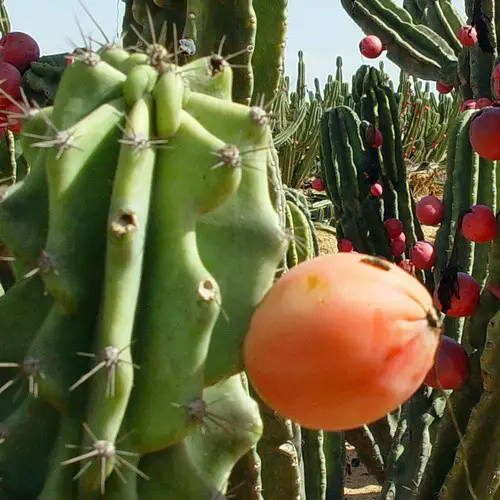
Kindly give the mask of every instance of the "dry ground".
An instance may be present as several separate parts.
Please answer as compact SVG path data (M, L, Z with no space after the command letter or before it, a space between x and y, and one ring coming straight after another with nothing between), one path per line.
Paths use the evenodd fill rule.
M346 475L345 484L345 500L378 500L381 489L373 477L367 471L365 467L361 464L358 468L351 467L351 475ZM337 242L334 235L325 231L318 230L318 237L321 254L333 253L337 252ZM422 226L426 240L433 242L437 231L437 227ZM351 459L356 457L356 452L352 446L347 445L347 462L350 463Z

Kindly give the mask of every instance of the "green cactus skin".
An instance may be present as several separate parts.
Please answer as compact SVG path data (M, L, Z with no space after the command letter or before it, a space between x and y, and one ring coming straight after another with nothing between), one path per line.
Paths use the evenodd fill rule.
M195 464L189 454L189 450L185 441L180 441L175 444L161 451L145 455L141 460L139 464L140 469L149 477L155 477L156 481L139 481L138 486L138 498L146 500L157 500L168 498L179 500L190 498L204 500L226 500L227 497L218 490L205 478L203 473Z
M43 284L38 276L32 276L13 285L8 294L3 295L0 301L0 341L1 353L0 364L18 362L23 359L38 330L40 325L49 311L53 301L51 297L44 294ZM5 395L0 398L0 419L6 418L21 401L25 394L24 390L15 399L10 391L17 391L18 387L10 390L3 385L10 382L13 378L12 368L1 368L0 375L0 383L3 391L7 391ZM12 342L12 337L15 333L16 342Z
M147 333L147 340L138 347L134 357L139 365L151 366L152 374L143 369L136 375L136 391L132 394L128 423L131 428L137 429L132 438L135 442L133 448L143 453L157 451L185 436L196 421L190 413L189 406L201 397L203 386L203 362L207 353L212 330L220 310L220 302L218 285L202 263L197 247L195 230L198 217L218 207L233 194L241 179L241 169L233 163L235 148L225 149L225 143L213 135L183 110L181 125L177 135L169 144L171 148L158 151L158 165L153 195L151 221L148 237L150 245L146 252L143 280L150 285L144 287L139 313L141 330ZM225 159L221 156L219 166L217 155L224 155L226 151L230 154ZM166 303L171 305L168 309L161 306ZM152 408L146 414L143 408Z
M287 26L287 2L283 0L270 3L265 0L253 0L253 7L255 10L258 22L254 53L251 60L254 73L254 83L253 94L257 97L262 96L267 100L273 99L278 88L280 77L283 73L284 63L284 51L286 42Z
M196 24L197 37L196 41L197 51L200 56L205 56L212 53L216 53L224 37L223 50L227 57L233 54L240 53L237 58L231 59L231 63L239 65L234 72L234 81L232 91L234 101L245 104L250 104L253 89L254 77L251 62L252 54L254 49L257 26L257 18L252 2L248 0L240 0L229 3L222 3L217 0L186 0L186 12L191 21ZM274 32L280 33L274 25L272 30L263 30L263 33Z
M20 139L24 154L31 167L30 172L23 181L19 182L8 189L0 203L0 238L5 244L14 258L13 266L15 274L19 278L35 268L46 239L48 223L48 206L47 185L43 155L39 148L35 148L31 145L40 140L27 135L41 136L45 134L47 127L45 119L51 120L53 108L49 107L26 118L23 124L23 134Z
M221 491L227 491L230 474L237 461L258 442L262 434L263 426L257 403L249 395L243 384L242 379L243 374L237 374L225 380L205 389L202 396L206 406L206 414L203 424L195 429L185 440L190 455L193 461L214 485Z
M123 90L125 100L128 106L131 107L138 101L155 88L159 75L156 69L149 65L145 64L141 64L133 67L127 74L127 78Z
M60 416L56 409L44 400L29 397L25 399L16 410L3 420L1 430L6 437L0 448L0 472L2 479L2 485L6 491L18 495L18 498L36 498L43 485L49 464L49 456L57 434ZM29 474L30 480L27 482L25 474ZM21 469L24 474L18 474Z
M159 77L153 90L153 94L157 108L156 119L156 129L159 136L163 138L169 138L178 132L182 121L182 108L184 85L182 78L175 68L167 66Z
M88 291L100 286L101 275L97 273L81 273L82 268L98 269L104 265L101 258L105 244L106 222L101 215L107 211L110 194L109 185L112 181L115 164L102 162L103 157L117 157L120 145L118 141L120 131L117 125L123 120L123 115L126 109L123 98L102 105L64 132L61 140L56 136L54 147L47 150L45 158L49 195L49 228L46 244L39 264L47 291L52 294L66 311L71 313L85 306ZM52 119L56 120L57 112L63 106L58 105L58 93ZM91 190L87 189L88 182L96 182L96 187ZM61 87L65 89L64 78ZM68 77L74 73L67 72Z
M151 194L156 156L156 152L148 142L154 129L153 99L150 95L135 103L129 113L123 136L114 178L109 210L105 271L101 306L96 328L96 341L93 351L109 365L91 378L90 398L88 402L86 423L100 439L115 442L127 407L134 380L134 367L131 355L132 334L139 293ZM81 479L82 483L92 482L92 474L84 474ZM75 383L84 381L84 377Z

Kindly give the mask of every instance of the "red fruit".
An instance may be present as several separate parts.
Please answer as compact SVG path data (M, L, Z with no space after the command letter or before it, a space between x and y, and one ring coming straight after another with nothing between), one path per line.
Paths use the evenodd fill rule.
M16 100L21 97L21 74L16 67L6 62L0 61L0 83L0 88L6 93ZM12 102L4 96L0 94L0 108L3 108Z
M491 208L483 205L475 205L471 207L471 212L465 214L462 220L461 230L466 239L477 243L482 243L491 241L495 238L497 231L496 217Z
M338 251L341 252L352 252L354 249L353 245L351 241L347 239L340 239L337 244Z
M431 226L439 224L443 220L444 214L444 205L440 199L432 195L428 195L420 199L416 206L416 214L417 218L421 224L427 225Z
M490 106L493 104L491 100L488 98L479 98L476 102L477 107L478 109L482 109L486 107Z
M20 32L9 32L0 41L1 52L0 53L0 59L15 66L21 73L28 69L31 62L40 58L40 49L36 41L28 34Z
M496 65L493 71L493 79L495 80L499 80L500 78L500 63Z
M448 85L441 82L437 82L436 85L436 89L438 93L442 94L446 94L450 93L453 89L454 88L453 85Z
M394 257L398 257L404 254L406 248L405 237L401 239L401 236L405 236L404 233L401 233L400 237L399 237L395 239L391 240L390 245L391 253Z
M375 59L381 55L384 49L382 42L378 37L373 35L370 35L363 38L359 44L359 48L362 55L370 59Z
M477 109L477 102L473 99L468 99L461 104L461 112L463 112L467 110Z
M434 265L436 260L436 255L434 247L432 244L426 241L418 241L410 250L410 258L412 262L417 270L427 270L431 269Z
M380 183L376 183L372 185L370 189L371 194L376 197L380 197L383 193L383 188L381 184Z
M457 35L457 37L461 44L465 47L470 47L474 45L477 41L478 37L476 29L472 26L468 25L463 25L460 29Z
M437 320L429 293L420 282L390 262L377 260L372 256L348 253L334 253L303 262L293 267L274 283L254 311L243 346L244 367L250 382L263 400L277 413L309 429L336 431L356 428L379 419L409 399L421 385L433 364L440 341L436 326Z
M381 146L383 142L383 137L381 132L379 129L375 129L373 143L368 145L377 148Z
M494 95L496 99L500 98L500 80L495 80L493 84Z
M399 219L393 218L388 218L384 223L384 227L386 231L389 238L392 239L397 238L403 231L403 224Z
M314 178L312 181L311 185L314 190L318 191L322 191L326 188L325 187L323 180L320 178Z
M19 135L21 131L22 125L22 119L18 117L12 115L22 115L23 113L20 106L24 107L24 103L20 102L18 106L13 103L11 103L0 111L0 125L3 128L7 128L15 135Z
M433 298L434 302L437 309L443 312L448 316L455 317L461 317L472 316L476 310L480 295L480 287L474 278L467 273L457 272L456 275L456 283L458 291L458 295L449 292L451 308L444 310L438 296L440 287L444 280L441 280L434 290ZM448 287L448 284L443 285Z
M478 155L487 160L500 160L500 107L488 107L483 109L474 116L471 121L469 131L469 139L472 147Z
M399 267L408 273L412 275L413 275L415 270L414 267L413 263L409 259L405 259L403 260L397 264Z
M462 388L468 380L470 375L469 362L468 354L462 345L452 338L442 335L441 340L433 366L427 375L424 380L424 384L436 389L454 390Z

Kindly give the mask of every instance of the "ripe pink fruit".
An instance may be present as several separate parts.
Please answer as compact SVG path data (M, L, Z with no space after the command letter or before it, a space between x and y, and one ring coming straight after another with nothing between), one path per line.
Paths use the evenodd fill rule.
M362 55L370 59L374 59L380 56L384 49L382 42L376 35L370 35L363 38L359 44L359 48Z
M477 102L473 99L468 99L461 104L461 112L463 112L467 110L470 110L477 109Z
M370 144L368 144L369 146L377 148L381 146L383 142L383 137L381 132L379 129L375 129L374 134L373 142Z
M311 184L312 188L313 189L317 191L322 191L326 188L322 179L317 177L313 179Z
M463 235L467 240L479 243L491 241L495 238L497 231L496 217L491 208L483 205L475 205L471 207L471 211L463 216L461 228Z
M22 119L14 115L22 115L21 107L25 106L24 102L19 102L19 106L11 103L0 111L0 125L2 128L10 130L16 137L21 133L22 125Z
M403 224L399 219L393 218L388 218L384 223L384 227L386 231L389 238L392 239L397 238L403 231Z
M490 106L493 104L491 100L488 98L479 98L476 102L477 107L478 109L482 109L486 107Z
M460 29L457 35L457 37L461 44L465 47L470 47L474 45L477 41L478 37L476 29L472 26L468 25L463 25Z
M431 226L439 224L443 220L444 214L444 206L442 201L438 198L432 195L428 195L421 198L416 206L416 214L417 218L421 224L427 225Z
M434 266L436 259L436 255L434 247L432 244L426 241L418 241L410 250L410 258L412 262L417 270L430 270Z
M442 94L446 94L450 93L453 89L454 88L453 85L448 85L441 82L437 82L436 85L436 89L438 93Z
M383 193L383 188L381 184L377 182L371 186L370 191L371 194L376 197L380 197Z
M27 70L31 62L40 58L40 49L36 41L28 34L20 32L9 32L0 41L0 59L13 65L21 72L23 72Z
M354 248L352 243L350 240L346 239L340 239L337 244L338 251L341 252L347 252L345 253L353 252Z
M413 263L409 259L405 259L400 262L397 265L405 271L412 275L413 275L415 270L414 267Z
M493 71L493 79L495 80L499 80L500 78L500 63L496 65Z
M16 100L21 98L21 74L17 68L9 63L0 61L0 83L0 88L6 93ZM3 95L0 95L0 108L4 108L12 102Z
M469 362L468 354L462 345L452 338L442 335L441 340L433 366L425 378L423 383L433 388L438 389L454 390L462 388L468 380L470 375Z
M480 287L473 277L466 273L457 272L458 294L460 296L451 295L450 301L451 307L446 312L446 316L457 317L464 317L473 315L476 309L480 296ZM439 287L441 284L441 280L434 290L433 299L435 305L441 312L443 308L438 296Z
M394 257L398 257L404 254L406 247L405 239L406 240L404 233L400 233L402 234L397 238L391 240L390 245L391 253ZM403 236L403 238L400 237Z
M471 146L478 155L487 160L500 160L500 107L488 107L483 109L474 116L471 121L469 131L469 138Z

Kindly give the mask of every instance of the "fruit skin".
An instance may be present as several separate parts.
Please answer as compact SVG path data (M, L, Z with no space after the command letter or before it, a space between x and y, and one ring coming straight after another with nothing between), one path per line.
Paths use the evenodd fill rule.
M500 160L500 108L494 107L489 107L483 109L472 118L469 130L469 139L473 149L484 159L493 160Z
M471 47L476 44L478 39L478 35L475 26L467 25L462 26L457 34L457 36L461 44L465 47Z
M442 335L433 367L426 376L423 383L435 389L456 390L462 388L467 382L470 376L469 359L467 352L462 345L452 338L445 335Z
M442 220L444 216L444 205L442 201L438 198L434 196L428 195L420 199L416 206L416 214L419 222L425 225L433 226L439 224Z
M12 64L22 73L27 70L31 62L36 61L40 56L40 49L38 44L34 38L27 34L22 32L10 32L5 34L0 41L0 60Z
M497 224L495 215L489 207L482 205L475 205L471 207L471 212L465 214L462 220L461 230L465 238L476 243L483 243L491 241L494 239L497 233Z
M443 94L447 94L451 92L453 90L454 86L452 85L447 85L441 82L437 82L436 85L436 89L438 93Z
M316 190L317 191L322 191L326 188L325 187L323 180L320 178L317 177L313 179L311 185L312 189Z
M245 367L251 383L263 399L279 413L308 428L334 430L351 429L378 419L408 399L420 385L432 365L439 340L436 330L427 322L426 314L433 315L432 299L424 286L394 264L361 254L339 253L313 259L293 268L273 285L255 311L244 346ZM356 335L359 330L364 332L363 336Z
M340 239L337 244L338 250L340 252L352 252L354 249L353 245L351 241L346 239Z
M434 265L436 261L436 255L434 246L430 243L426 241L418 241L410 250L410 258L412 262L417 270L430 270Z
M468 274L463 272L458 272L458 291L459 297L455 296L451 296L451 308L446 311L446 316L457 317L465 317L473 315L478 305L480 294L480 287L474 278ZM439 300L438 295L439 283L435 290L433 296L434 303L437 309L441 310L442 306Z
M3 83L0 83L0 88L12 98L16 100L21 97L21 74L17 68L11 64L0 60L0 81L5 80ZM0 109L3 108L12 102L2 94L0 97Z
M378 197L382 196L383 192L383 188L381 184L380 183L376 183L372 185L370 189L370 192L373 196Z
M392 239L390 244L391 248L391 252L394 257L398 257L404 254L406 247L406 239L404 233L402 233L396 238Z
M465 110L477 109L478 107L477 103L475 99L467 99L461 104L461 108L460 108L462 112L467 111Z
M479 98L476 102L478 110L479 109L483 109L483 108L491 106L493 103L491 99L487 98Z
M389 238L392 239L399 237L403 232L404 228L403 224L399 219L391 218L387 219L384 223L384 227L386 231Z
M360 51L363 56L371 59L375 59L379 57L382 53L384 49L383 45L380 39L376 36L372 35L368 35L361 40L359 46Z
M405 259L403 260L397 264L398 266L399 267L410 274L413 275L415 270L414 266L410 259Z

